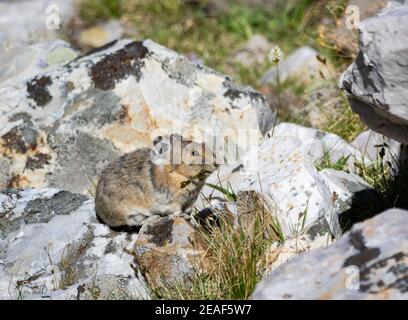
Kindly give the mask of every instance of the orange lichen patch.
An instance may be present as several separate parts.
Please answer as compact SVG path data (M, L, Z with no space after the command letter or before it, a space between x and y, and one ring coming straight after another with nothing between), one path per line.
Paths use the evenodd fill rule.
M374 294L370 296L369 297L370 300L388 300L392 299L392 289L388 288L384 288L386 289L381 290L374 295Z
M325 292L318 298L321 300L331 300L336 293L344 291L344 289L347 289L347 285L350 277L343 269L339 274L332 273L332 278L337 277L339 278L334 281L336 281L334 285L330 290L330 292Z
M47 144L46 141L46 135L42 132L37 132L32 136L36 139L25 139L19 130L12 130L0 139L0 156L6 157L11 160L10 167L10 177L11 177L7 183L0 187L3 188L44 187L45 177L48 172L52 171L50 167L54 162L55 155Z
M121 125L130 124L132 121L132 119L129 113L129 105L127 104L123 104L121 110L115 114L115 118Z
M14 153L19 153L23 154L25 153L30 149L35 149L36 145L32 145L26 144L26 143L23 138L19 132L14 130L10 130L9 132L4 135L0 138L0 146L1 146L3 150L0 150L5 155L10 155Z
M157 122L155 117L152 116L151 111L152 107L151 109L147 104L143 103L142 104L142 109L145 116L145 119L149 126L149 127L154 128L158 128Z
M329 292L325 292L318 298L321 300L331 300L332 298L332 294Z
M129 152L141 147L151 147L151 133L159 128L172 128L172 121L159 120L159 127L158 122L152 114L149 107L142 101L141 107L136 108L131 106L130 104L124 104L119 112L115 116L117 121L107 125L100 129L98 138L110 140L117 148L123 152Z
M19 174L12 176L12 177L8 182L6 188L7 189L14 189L23 188L29 186L29 180L25 176Z
M150 146L150 136L149 131L143 131L137 130L128 126L122 126L117 123L110 125L105 127L100 130L100 139L106 139L112 142L120 151L125 152L129 152L133 151L137 148Z

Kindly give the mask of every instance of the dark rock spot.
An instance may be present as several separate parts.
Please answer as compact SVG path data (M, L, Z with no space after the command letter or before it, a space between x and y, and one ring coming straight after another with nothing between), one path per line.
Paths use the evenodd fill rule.
M227 89L225 93L224 92L224 96L232 100L233 101L237 99L239 99L243 96L247 96L252 100L260 101L261 102L265 104L266 104L266 100L264 96L259 92L256 91L249 87L243 87L238 85L234 83L229 79L227 78L223 83L223 84Z
M22 137L20 133L15 131L16 130L11 130L6 134L1 137L4 141L4 142L3 146L9 149L15 150L16 152L21 153L25 153L27 150L26 146Z
M404 260L407 255L401 252L380 260L375 263L360 270L360 280L362 283L360 286L360 290L364 292L368 292L374 294L378 293L385 288L388 289L396 289L403 293L408 292L408 267ZM373 275L382 275L383 278L395 280L392 282L385 283L381 280L375 283L369 279ZM385 276L386 273L394 275L393 277ZM388 266L391 266L386 270L384 269Z
M121 125L128 124L130 123L132 119L129 114L129 105L122 105L121 110L115 114L115 117L116 119Z
M254 91L249 91L248 93L251 99L252 100L256 100L261 101L261 102L266 104L267 102L266 103L266 99L260 92Z
M232 100L239 99L242 93L243 92L241 92L237 90L235 90L231 88L229 88L224 94L224 96Z
M56 215L65 215L69 214L73 212L81 206L88 198L84 195L80 194L76 194L64 191L60 191L50 198L36 199L28 203L23 214L25 224L36 223L44 223L48 222Z
M105 249L104 254L116 253L117 251L117 249L113 241L114 240L110 240Z
M9 119L9 122L16 122L23 119L24 123L31 123L31 115L30 115L26 113L17 113L12 115L11 115Z
M52 100L52 97L48 91L48 86L52 84L52 82L51 77L47 76L43 76L39 78L35 78L27 83L27 88L28 98L33 99L39 107L40 106L44 106Z
M171 243L172 241L172 237L173 223L175 222L168 217L165 217L161 219L158 222L153 225L149 225L147 229L146 234L150 235L152 236L150 240L156 245L159 246L163 246L167 243Z
M114 88L117 80L125 79L129 75L134 75L139 82L141 75L141 68L145 65L143 60L149 53L148 49L143 44L143 42L131 42L123 48L114 53L108 55L92 66L90 70L90 75L94 83L95 88L98 88L104 90L109 90Z
M65 85L66 90L69 91L73 91L75 88L75 86L73 82L72 81L68 81Z
M240 171L244 168L243 164L241 164L239 165L232 170L232 173L235 173Z
M35 149L37 146L37 141L38 135L37 131L30 127L29 124L24 124L15 127L7 133L1 137L3 140L3 146L8 149L13 150L18 153L26 153L28 149Z
M307 233L312 241L319 236L330 234L330 227L326 219L324 217L320 219L307 230Z
M45 223L51 220L56 214L68 214L74 211L82 205L82 203L88 199L86 196L79 194L74 194L62 191L49 198L35 199L27 204L21 216L9 220L7 213L14 209L4 212L0 212L0 238L3 238L11 232L18 230L22 224L41 223ZM0 193L11 198L17 197L18 200L21 196L18 190L8 190Z
M349 238L350 243L353 247L359 251L358 253L354 255L347 258L342 267L356 266L361 270L365 268L367 263L373 260L379 256L381 252L379 248L367 248L365 245L364 238L361 231L355 231L350 233Z
M90 106L87 108L75 114L73 117L74 122L79 126L88 126L91 124L99 128L103 127L106 123L113 123L116 119L116 115L120 110L120 100L117 95L110 91L105 91L98 89L91 89L76 97L68 107L66 110L72 109L80 101L90 101Z
M168 74L169 78L174 80L179 83L187 87L193 87L195 83L194 79L194 75L197 69L195 65L184 58L169 62L170 61L166 60L162 63L162 69Z
M367 263L378 257L380 254L380 249L378 248L367 248L361 252L346 259L344 266L356 266L361 269L360 270L365 268Z
M396 289L403 293L408 292L408 267L405 261L407 254L400 252L386 258L373 262L372 261L379 257L381 252L379 248L370 248L366 247L361 231L350 232L350 242L354 248L360 252L348 258L347 258L342 267L352 266L356 266L359 268L360 280L360 291L376 294L385 289ZM385 273L392 274L392 277L385 277ZM382 280L381 279L388 279L387 283ZM382 277L379 281L377 277ZM386 269L388 265L390 267Z
M40 169L49 164L49 160L51 160L51 156L48 155L40 152L36 152L36 154L32 157L28 157L26 162L25 169L32 170Z
M321 140L319 139L323 139L327 134L326 132L318 130L315 135L315 138Z

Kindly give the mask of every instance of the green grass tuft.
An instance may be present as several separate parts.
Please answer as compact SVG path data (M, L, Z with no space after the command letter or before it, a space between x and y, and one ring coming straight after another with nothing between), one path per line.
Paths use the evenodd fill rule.
M279 223L272 218L272 214L267 210L259 196L253 192L242 192L237 195L236 202L239 208L240 216L237 223L233 223L227 212L221 213L216 224L210 223L198 229L208 249L204 269L197 265L197 270L201 270L190 281L176 282L160 288L152 288L152 294L154 299L203 299L207 300L220 299L237 300L248 299L254 290L256 285L261 279L268 262L266 255L273 241L282 241L283 237Z
M371 161L370 165L362 162L356 162L357 173L375 189L365 194L372 199L368 204L362 205L353 198L352 209L348 212L340 216L340 221L343 231L347 231L355 223L363 221L372 217L390 208L395 208L408 209L408 197L404 196L408 193L408 159L401 159L397 156L392 153L386 144L378 146L379 147L378 161ZM386 160L385 155L387 151L390 155L390 160Z

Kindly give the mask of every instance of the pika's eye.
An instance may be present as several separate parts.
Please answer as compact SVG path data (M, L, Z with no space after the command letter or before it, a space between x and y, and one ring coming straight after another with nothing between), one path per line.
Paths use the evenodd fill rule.
M195 150L192 150L191 155L194 156L198 156L199 154L199 152Z

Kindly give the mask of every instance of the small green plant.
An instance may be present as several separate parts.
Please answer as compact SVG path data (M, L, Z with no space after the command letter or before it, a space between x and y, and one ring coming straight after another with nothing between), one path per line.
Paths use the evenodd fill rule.
M380 195L381 201L381 205L383 210L394 207L408 209L408 197L405 196L408 190L408 160L395 155L391 151L387 144L383 144L376 147L379 149L379 160L375 163L369 166L360 165L361 174L369 183L370 181ZM387 150L390 156L388 161L385 157Z
M232 214L228 212L218 212L216 224L209 223L199 228L200 235L207 248L203 266L197 266L198 272L188 281L172 283L159 288L152 288L152 298L164 299L248 299L252 293L256 285L261 278L267 264L266 255L273 241L284 241L282 231L279 223L267 209L260 196L255 192L240 192L234 196L239 215L237 220L231 219ZM221 188L217 188L218 191L223 192L229 197L231 191Z
M365 124L359 118L358 114L354 113L349 104L347 99L341 91L339 91L339 102L337 105L337 109L328 120L322 128L325 131L336 134L345 140L349 142L354 140L360 133L364 132L366 128Z
M270 226L270 224L268 229L265 219L260 216L254 218L252 231L248 233L243 226L234 226L226 219L221 218L218 226L209 226L206 231L201 231L204 239L208 246L208 265L207 269L194 275L190 284L182 283L177 283L155 291L155 297L163 299L248 299L252 293L261 276L262 261L260 266L259 262L263 259L266 252L274 238Z
M340 171L348 171L347 169L347 165L349 160L351 156L351 154L349 155L340 157L336 162L331 161L330 151L326 147L323 152L323 155L321 159L317 161L315 161L315 167L320 171L324 169L332 169Z
M118 19L123 13L123 8L121 0L87 0L80 2L80 15L87 21L91 23L99 22L99 21L111 19Z
M75 258L76 254L75 250L71 245L67 245L58 264L58 267L60 271L59 286L60 289L65 289L76 283L79 278L79 274L78 269Z
M367 190L365 196L370 196L372 200L367 204L363 206L354 198L352 204L352 209L348 212L340 216L340 223L343 230L348 230L354 223L363 221L391 208L397 208L408 209L408 197L404 196L408 193L408 160L393 154L387 144L377 145L378 151L378 160L372 161L368 164L361 161L355 163L358 174L366 181L373 186L374 190ZM388 151L390 157L385 157Z
M234 192L230 183L228 183L228 188L223 188L222 186L213 184L211 183L206 183L206 185L220 192L225 196L227 200L232 202L236 202L237 198L236 194Z

